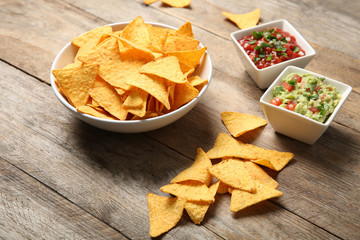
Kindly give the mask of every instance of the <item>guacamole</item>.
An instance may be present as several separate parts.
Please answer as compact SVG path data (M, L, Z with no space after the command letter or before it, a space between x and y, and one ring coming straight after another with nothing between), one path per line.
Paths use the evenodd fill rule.
M334 110L341 99L341 94L337 92L335 87L324 83L325 78L320 78L311 74L305 74L291 73L284 78L281 85L274 87L273 92L274 97L271 102L273 104L287 109L303 115L317 121L324 123Z

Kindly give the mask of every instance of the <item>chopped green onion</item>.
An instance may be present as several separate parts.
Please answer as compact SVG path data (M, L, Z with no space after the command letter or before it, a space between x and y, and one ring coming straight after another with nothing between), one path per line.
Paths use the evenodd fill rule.
M272 60L272 53L269 54L271 55L268 55L267 59L265 60L270 61Z
M262 38L262 34L259 32L254 31L253 33L253 37L256 39L261 39Z
M293 51L295 53L299 51L299 48L296 46L294 46Z
M256 43L258 41L256 40L252 40L254 41L250 41L248 44L252 45Z

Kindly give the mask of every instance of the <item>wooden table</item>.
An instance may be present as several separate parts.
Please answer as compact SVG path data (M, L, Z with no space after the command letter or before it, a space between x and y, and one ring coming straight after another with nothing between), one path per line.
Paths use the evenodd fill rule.
M220 12L245 13L261 7L261 23L279 19L288 19L316 50L317 55L306 68L307 69L351 85L354 89L327 131L313 146L307 145L274 132L270 125L238 139L264 148L293 152L295 156L288 166L278 173L271 173L279 183L283 196L259 204L234 214L229 210L230 195L219 195L201 225L195 225L185 213L175 229L163 235L163 239L360 239L360 126L359 122L360 84L359 14L360 1L309 1L193 0L190 7L181 9L168 7L158 2L146 7L141 0L76 1L12 0L0 0L0 135L0 239L150 239L146 193L150 192L165 196L159 189L166 184L178 173L192 164L198 146L207 151L212 147L218 133L227 131L219 118L222 111L236 111L265 117L259 105L259 100L264 91L257 88L239 60L229 36L237 27L226 19ZM107 132L90 126L72 117L56 98L50 86L50 67L58 51L72 38L92 28L114 22L129 21L140 15L148 22L160 22L179 27L186 21L191 21L195 35L207 47L214 66L211 85L200 103L187 115L177 122L158 130L141 134L124 134Z

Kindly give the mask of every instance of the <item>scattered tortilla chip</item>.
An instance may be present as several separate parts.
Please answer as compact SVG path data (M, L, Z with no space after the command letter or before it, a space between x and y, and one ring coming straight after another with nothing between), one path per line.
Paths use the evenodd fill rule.
M219 133L214 145L214 147L207 152L208 156L212 159L228 157L234 157L252 160L256 163L266 166L277 171L281 170L294 156L294 154L289 152L281 152L273 150L264 149L250 144L246 144L242 142L237 140L225 133Z
M267 200L271 198L278 197L282 195L282 192L279 191L273 188L260 184L256 185L257 190L255 193L251 193L237 189L233 189L232 191L230 209L233 212L237 212L245 208L260 202Z
M166 79L172 82L177 83L184 83L187 81L183 73L182 72L177 58L173 56L169 56L167 57L159 58L146 64L141 67L140 72L141 73L152 74Z
M185 204L185 200L177 197L173 198L164 197L156 195L148 192L147 197L149 212L150 230L150 237L157 237L173 228L177 224L181 218Z
M127 116L128 113L122 106L123 103L120 97L117 93L115 89L109 85L108 86L92 88L90 92L91 97L103 108L114 116L121 120L125 120Z
M214 202L214 198L206 184L194 181L183 181L185 182L169 184L164 186L160 188L161 191L172 194L179 197L186 199L188 201L199 201L210 202L208 203Z
M189 6L191 4L191 0L161 0L163 3L168 5L172 7L183 8Z
M60 86L62 91L66 96L69 101L76 107L83 106L87 104L89 97L89 91L93 84L95 80L98 73L99 65L95 64L89 65L82 65L78 67L72 68L56 69L52 71L53 74L57 80Z
M170 181L170 183L178 183L189 180L198 181L207 185L208 187L211 182L213 176L209 173L208 168L212 166L210 159L204 151L200 148L198 148L197 151L197 155L195 160L191 166L178 174L177 176Z
M242 14L234 14L226 12L222 12L222 14L233 22L241 29L245 29L251 27L256 26L259 21L261 12L260 8L258 8L253 11L248 13Z
M255 192L256 190L255 185L253 180L247 171L243 162L239 161L235 159L226 159L217 164L216 164L209 168L209 172L216 178L220 181L234 188L240 189L249 192Z
M175 33L171 34L169 34L165 43L164 47L164 51L184 51L195 50L199 44L199 41L196 39L183 35Z
M175 33L179 34L193 38L194 38L194 35L192 31L192 26L190 22L187 22L181 26Z
M204 54L207 48L205 47L202 48L197 50L181 51L169 51L165 52L165 55L168 56L174 56L178 58L179 62L183 63L192 68L196 68L196 67L200 62L201 58Z
M207 211L210 206L210 203L206 202L186 202L185 204L185 208L188 214L192 220L195 224L200 224L204 218ZM209 189L212 195L215 197L217 190L219 186L220 182L218 181L209 187Z
M158 1L160 0L144 0L144 4L148 5Z
M118 119L105 112L91 106L81 106L76 109L79 111L79 112L91 115L97 117L110 120L118 120Z

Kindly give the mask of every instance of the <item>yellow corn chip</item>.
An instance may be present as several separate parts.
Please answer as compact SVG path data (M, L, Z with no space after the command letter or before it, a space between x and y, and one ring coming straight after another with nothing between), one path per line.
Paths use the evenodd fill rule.
M206 202L186 202L185 204L185 208L188 214L192 220L195 224L200 224L204 218L207 211L210 205L210 203ZM209 187L209 189L212 195L215 197L218 187L220 182L218 181Z
M233 22L241 29L245 29L251 27L256 26L260 18L260 16L261 10L258 8L253 11L248 13L242 14L234 14L226 12L222 12L222 14Z
M247 171L243 163L235 159L226 159L217 164L213 165L209 170L212 175L220 181L234 188L240 189L248 192L252 192L256 191L255 185L253 180Z
M199 41L196 39L184 35L173 33L174 34L169 34L165 43L164 47L164 51L184 51L195 50L199 44Z
M89 31L76 38L72 39L72 44L78 47L84 48L86 49L90 49L96 45L99 41L103 34L110 34L112 33L112 29L111 26L103 26Z
M233 189L232 191L230 209L233 212L237 212L245 208L268 199L281 196L282 194L283 193L273 188L260 184L256 185L257 191L254 193L248 193L248 192L237 189Z
M91 106L81 106L77 108L77 111L97 117L110 120L118 120L118 119L114 117L103 111L99 110L98 109Z
M217 193L220 194L224 194L229 192L229 190L230 186L220 181L217 182L219 182L219 186L217 190Z
M165 55L168 56L174 56L178 58L179 62L183 63L187 65L191 68L196 68L196 67L200 62L201 58L204 54L207 48L205 47L202 48L197 50L181 51L171 51L165 52Z
M162 0L162 2L172 7L183 8L189 6L191 4L191 0Z
M165 82L163 78L158 77L154 75L148 76L144 74L140 74L142 75L137 79L131 78L127 79L127 83L131 85L139 88L147 92L161 102L168 109L170 109L170 105L169 101L168 94Z
M140 72L143 73L156 75L156 76L164 78L172 82L179 83L184 83L187 81L185 77L180 68L180 66L177 58L173 56L169 56L167 57L159 58L146 64L141 67Z
M120 37L130 41L143 48L148 48L150 44L150 39L147 27L143 20L140 16L138 16L126 26L123 30Z
M179 197L186 199L188 201L195 201L214 202L214 198L206 184L195 181L183 181L185 182L169 184L164 186L160 188L161 191L172 194Z
M157 237L173 228L178 222L181 218L185 204L185 200L177 197L173 198L164 197L156 195L148 192L147 197L149 212L150 230L150 237Z
M208 168L212 166L210 159L204 151L200 148L198 148L197 151L197 155L195 160L191 166L178 174L177 176L170 181L170 183L178 183L189 180L198 181L203 183L207 185L207 186L211 183L212 177L208 170Z
M134 43L123 38L114 36L114 37L118 38L120 42L119 45L120 53L122 61L131 60L138 60L142 61L147 62L151 61L163 55L160 53L156 53L152 52L148 49Z
M278 171L282 169L294 156L294 154L289 152L281 152L273 150L264 149L250 144L245 144L242 142L237 140L225 133L219 133L213 148L208 151L208 156L212 159L228 157L234 157L252 160L256 163L263 165Z
M174 104L172 108L172 109L176 109L189 102L198 96L199 92L195 87L191 86L191 84L187 82L183 83L185 84L178 84L175 86L174 99Z
M130 90L130 94L127 97L123 104L123 106L125 109L136 108L142 108L145 103L146 105L147 96L148 98L148 93L144 91L141 89L134 87L133 86Z
M148 5L153 3L157 1L160 1L158 0L144 0L144 4Z
M112 86L109 85L107 86L92 88L90 92L91 97L103 108L108 112L114 116L121 120L125 120L127 116L128 113L122 106L123 103L120 97Z
M150 39L149 51L150 50L154 52L162 53L164 49L164 47L169 31L168 29L158 27L154 27L150 25L147 25L148 30Z
M193 38L194 36L194 35L192 31L192 26L190 22L187 22L181 26L175 33L187 36Z
M207 79L203 79L197 75L189 78L188 79L189 83L199 91L201 91L201 90L208 82L208 80Z
M68 100L72 103L74 107L78 107L86 105L88 101L89 97L89 90L92 86L94 82L98 72L99 66L96 64L89 65L83 65L78 67L72 68L56 69L52 72L54 76L57 80L60 86L62 91L66 96Z
M222 112L221 114L221 118L224 124L232 136L233 135L234 137L238 137L243 134L256 128L263 126L267 124L266 120L257 116L242 113L234 112Z
M114 37L109 37L100 44L91 49L88 53L78 57L79 60L84 63L87 64L95 63L101 65L101 64L110 65L115 61L121 61L119 48L118 43L118 39Z

